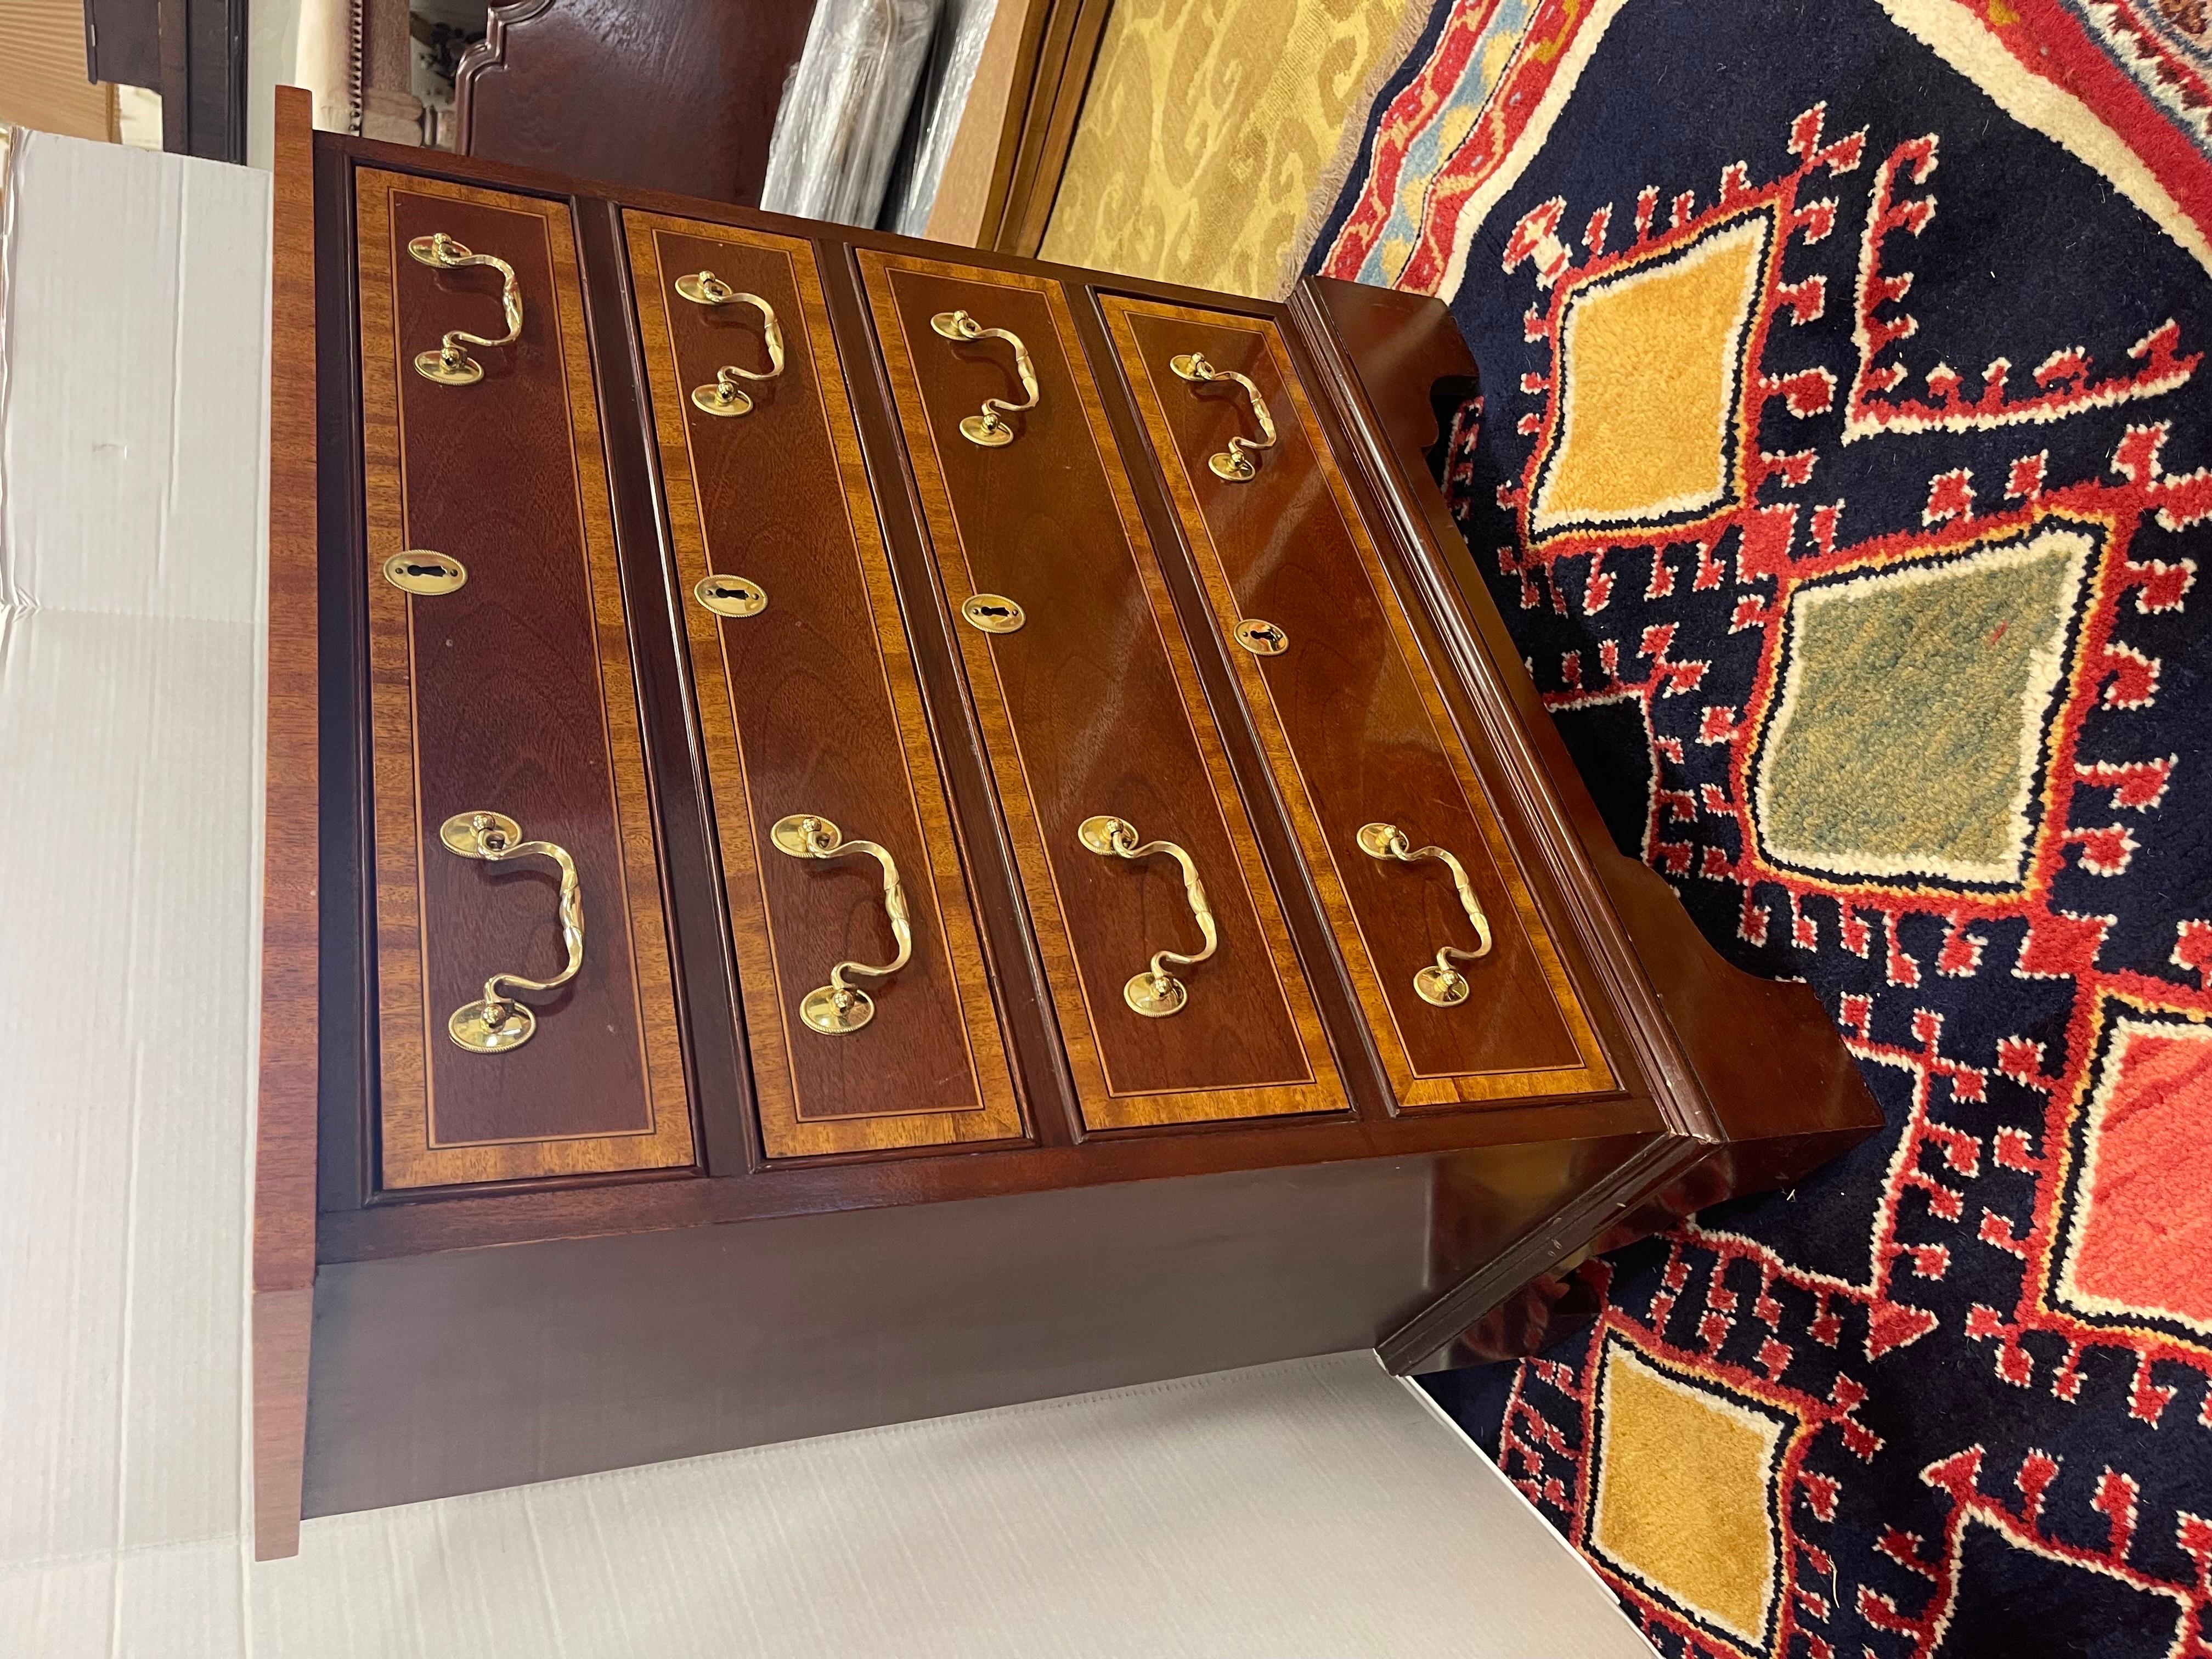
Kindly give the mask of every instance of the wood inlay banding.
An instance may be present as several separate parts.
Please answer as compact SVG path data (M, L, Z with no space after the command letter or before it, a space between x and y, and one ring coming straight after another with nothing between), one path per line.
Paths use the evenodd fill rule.
M995 636L962 626L958 641L1087 1126L1112 1128L1348 1109L1348 1101L1114 442L1061 287L1049 278L862 249L858 258L941 580L953 605L975 592L1006 594L1026 610L1020 632ZM1073 831L1094 812L1124 816L1146 836L1182 844L1197 861L1222 933L1219 952L1187 974L1189 1003L1171 1018L1146 1019L1124 1006L1121 984L1159 948L1194 951L1197 933L1171 861L1127 865L1086 852ZM1006 447L984 451L959 437L957 422L989 396L1019 398L1003 343L959 347L931 331L930 316L956 307L1020 334L1034 362L1042 396Z
M1290 649L1266 658L1233 647L1227 653L1400 1105L1419 1108L1604 1091L1613 1076L1410 624L1271 320L1106 294L1099 303L1222 639L1254 616L1286 627ZM1467 865L1494 931L1492 955L1463 966L1475 988L1468 1005L1435 1009L1414 994L1411 975L1443 945L1469 945L1473 935L1441 867L1380 865L1356 849L1358 826L1373 820L1398 822L1416 843L1445 844ZM1193 386L1168 370L1170 357L1197 349L1218 370L1249 375L1272 408L1279 438L1249 483L1223 482L1205 464L1235 434L1255 430L1245 397L1227 382ZM1356 729L1344 721L1346 707L1360 711Z
M797 238L631 211L624 218L690 659L697 690L764 1148L770 1158L1018 1139L1024 1131L966 882L811 244ZM799 1023L796 1006L837 959L886 962L895 951L873 861L862 858L826 867L793 860L768 844L768 828L787 813L826 815L849 837L877 840L895 854L915 920L914 960L892 979L867 982L877 1017L859 1033L825 1036ZM746 382L755 407L741 418L701 413L689 395L725 362L765 370L760 313L747 303L704 307L675 295L677 278L704 269L769 302L781 323L787 368L774 380ZM758 582L769 602L757 616L721 619L690 598L709 572Z
M560 203L365 168L358 175L367 570L376 854L382 1185L397 1188L683 1166L693 1161L693 1140L650 806L570 215ZM574 855L583 883L587 960L575 981L533 1002L539 1029L531 1042L502 1054L467 1054L447 1036L446 1018L497 970L546 977L562 963L553 877L543 860L501 867L455 856L435 839L445 817L483 807L500 811ZM437 272L408 257L407 240L438 230L513 264L522 281L526 327L515 346L471 348L486 373L475 386L442 387L415 374L411 360L451 327L500 335L498 276L486 269ZM406 595L377 574L390 555L415 548L453 555L469 569L466 586L437 598Z

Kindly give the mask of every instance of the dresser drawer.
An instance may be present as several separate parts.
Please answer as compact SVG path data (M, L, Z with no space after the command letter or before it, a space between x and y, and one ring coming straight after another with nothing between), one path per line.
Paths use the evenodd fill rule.
M1881 1121L1816 999L1723 964L1660 877L1615 849L1422 468L1438 390L1477 371L1439 301L1309 277L1287 308L311 131L305 94L280 99L273 207L267 843L252 1285L257 1548L289 1553L301 1519L1364 1345L1409 1370L1466 1331L1534 1330L1548 1299L1518 1292L1608 1231L1794 1179Z
M1586 1093L1613 1087L1613 1075L1417 640L1272 320L1106 294L1100 298L1113 343L1200 576L1206 600L1401 1106L1413 1108Z
M570 214L562 203L364 168L356 186L374 859L380 1185L394 1188L687 1165L695 1156L658 863Z
M678 598L704 740L763 1139L769 1158L1017 1139L1024 1131L951 821L811 244L799 238L631 211L623 219L678 577ZM810 817L816 843L836 856L811 857L793 846ZM902 908L903 939L886 899Z
M959 647L1050 985L1085 1126L1093 1129L1347 1110L1348 1102L1105 419L1062 288L1051 279L864 249L857 255L940 580L957 614Z

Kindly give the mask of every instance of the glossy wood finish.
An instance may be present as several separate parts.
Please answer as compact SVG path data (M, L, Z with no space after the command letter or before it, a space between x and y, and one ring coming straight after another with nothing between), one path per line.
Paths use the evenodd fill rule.
M1448 310L1431 299L1324 278L1308 278L1293 297L1292 319L1321 356L1317 376L1357 436L1361 466L1382 504L1373 519L1415 556L1408 559L1440 634L1449 684L1463 696L1522 781L1535 842L1556 860L1580 902L1575 930L1609 956L1626 951L1637 972L1620 980L1617 1000L1667 1093L1683 1102L1685 1127L1709 1141L1707 1158L1726 1164L1728 1189L1744 1192L1793 1180L1880 1124L1881 1114L1815 995L1804 983L1766 981L1731 967L1711 949L1663 877L1619 849L1575 767L1427 470L1426 453L1440 439L1431 388L1474 384L1478 368Z
M320 1290L307 1512L331 1514L1358 1347L1426 1292L1425 1170L1417 1164L1371 1160L1291 1171L1247 1172L929 1206L438 1254L327 1267Z
M465 54L455 73L459 148L471 156L750 205L759 200L774 123L788 73L800 55L814 9L813 0L514 0L490 8L485 40Z
M261 1560L296 1552L307 1405L310 1291L315 1275L319 990L319 616L317 560L317 367L314 201L310 97L301 90L281 88L276 109L273 191L267 701L261 918L262 940L251 1300L255 1554Z
M1012 598L1027 614L1018 632L994 635L962 624L959 646L1049 977L1085 1124L1094 1129L1347 1109L1348 1101L1128 486L1061 288L1050 279L864 250L860 267L945 595L955 608L973 593ZM1212 958L1177 972L1189 989L1186 1006L1168 1018L1145 1018L1124 1003L1123 985L1159 950L1195 953L1200 939L1175 862L1162 855L1135 862L1099 856L1077 839L1078 825L1100 813L1127 819L1144 839L1173 842L1189 854L1204 882L1220 936ZM1034 363L1041 395L1034 410L1007 417L1018 435L1000 449L969 443L957 428L989 398L1023 398L1004 341L951 342L932 331L931 317L957 309L1019 336Z
M1431 299L1323 278L1306 278L1291 297L1291 325L1315 357L1314 381L1341 419L1372 521L1404 556L1441 640L1448 688L1458 693L1513 781L1514 805L1572 906L1575 933L1605 973L1613 1002L1681 1139L1673 1158L1648 1159L1637 1177L1608 1194L1580 1186L1555 1211L1555 1238L1620 1246L1727 1197L1790 1184L1880 1127L1881 1112L1808 987L1761 980L1732 968L1713 952L1663 878L1618 848L1549 718L1428 469L1439 441L1438 393L1455 398L1479 384L1478 368L1447 309ZM1468 1277L1381 1346L1387 1362L1408 1366L1516 1295L1529 1275L1505 1264ZM1519 1324L1536 1343L1553 1327L1539 1292L1494 1324ZM1498 1328L1485 1328L1483 1358L1495 1357Z
M1418 643L1271 319L1107 295L1101 305L1224 646L1401 1106L1419 1107L1608 1091L1614 1080L1587 1016ZM1359 850L1355 834L1371 821L1400 826L1415 847L1440 844L1464 864L1492 931L1489 954L1459 965L1474 987L1467 1002L1440 1009L1416 995L1413 977L1443 946L1473 948L1474 934L1443 864L1381 862ZM1255 455L1255 477L1224 481L1206 464L1233 436L1258 434L1247 394L1232 382L1187 383L1170 371L1170 358L1199 351L1217 370L1251 378L1271 411L1279 441ZM1288 635L1288 649L1262 657L1231 643L1247 618L1269 622Z
M1810 994L1736 974L1706 947L1662 880L1613 850L1424 468L1437 416L1474 370L1443 307L1415 296L1309 282L1287 309L979 254L957 268L910 241L320 135L317 139L322 658L322 1120L311 1506L340 1508L1051 1393L1110 1377L1133 1354L1154 1376L1374 1340L1389 1364L1413 1367L1494 1308L1498 1330L1538 1330L1514 1298L1576 1253L1730 1193L1794 1177L1879 1119ZM379 1190L376 925L377 704L398 681L368 659L371 538L394 532L393 345L363 387L351 207L362 173L404 175L404 191L576 228L583 349L562 338L572 385L596 385L598 410L569 405L575 468L606 471L651 802L702 1144L693 1164ZM1501 880L1517 872L1613 1077L1613 1087L1392 1109L1385 1071L1271 761L1267 731L1203 578L1209 539L1224 578L1253 545L1180 510L1100 300L1117 293L1268 335L1263 356L1310 460L1291 501L1300 558L1328 540L1322 577L1358 567L1459 789L1496 817ZM907 799L930 857L941 931L963 881L1026 1121L1019 1136L772 1157L760 995L738 990L738 917L719 839L757 814L727 804L749 673L765 709L789 714L770 682L817 660L877 662L886 689L859 701L890 727L845 787ZM1172 867L1119 870L1073 847L1062 855L1108 875L1079 907L1059 890L1007 710L1018 702L1071 792L1099 778L1189 777L1158 808L1206 803L1215 827L1131 818L1231 866L1255 945L1237 954L1290 1008L1297 1049L1331 1062L1330 1109L1184 1118L1191 1100L1267 1103L1267 1088L1168 1096L1164 1120L1116 1119L1068 930L1109 945L1108 994L1188 915ZM653 216L788 291L830 438L781 451L763 488L748 459L804 377L793 373L706 459L709 418L673 410L681 450L663 444L667 388L687 392L695 345L758 368L759 337L745 313L694 334L634 264L623 215ZM720 561L729 533L778 608L801 593L863 594L788 659L744 647L745 621L696 634L684 574ZM1014 385L1003 346L958 349L926 327L946 296L1038 345L1045 412L998 452L966 446L951 424ZM544 472L504 433L494 470L471 460L471 430L437 455L446 478L491 477L502 515L537 513ZM955 620L951 604L986 582L1043 591L1024 632L993 639ZM942 864L896 663L902 642L951 822ZM620 615L560 659L576 684L620 660ZM791 766L826 776L820 733L787 719ZM870 884L856 881L830 925L878 928ZM1146 1030L1176 1042L1224 957L1191 972L1192 1009ZM974 1113L819 1121L829 1128L906 1127ZM879 520L896 611L883 607L868 531ZM298 1300L267 1309L297 1356ZM489 283L435 296L497 313ZM836 436L842 380L859 459ZM1123 721L1133 696L1167 718Z
M541 200L365 169L357 179L380 1002L382 1186L398 1188L690 1164L693 1142L652 827L568 210ZM446 1018L501 970L544 979L565 960L556 921L556 879L543 860L503 868L451 853L436 836L449 815L489 809L568 850L580 874L587 933L584 969L556 994L528 994L539 1028L528 1044L496 1055L465 1052L446 1034ZM411 360L456 326L492 338L501 333L498 274L485 268L437 272L407 255L407 241L440 230L514 265L524 294L525 330L513 348L471 347L485 374L473 386L441 386L415 372ZM381 576L385 559L404 549L450 553L468 568L467 585L437 598L405 594Z
M631 212L625 226L675 554L678 594L707 744L763 1139L769 1158L1019 1138L1024 1132L951 821L830 326L813 246L805 240ZM914 957L895 977L863 981L876 1006L872 1023L851 1035L824 1036L799 1021L798 1005L840 959L884 963L896 955L876 863L864 856L827 866L787 857L768 840L777 819L817 813L893 854L913 915ZM772 307L785 346L785 370L774 380L745 382L755 407L738 417L702 412L690 396L726 363L766 374L762 313L748 302L702 306L677 294L678 277L706 270ZM760 583L768 607L750 617L720 618L695 593L710 571Z

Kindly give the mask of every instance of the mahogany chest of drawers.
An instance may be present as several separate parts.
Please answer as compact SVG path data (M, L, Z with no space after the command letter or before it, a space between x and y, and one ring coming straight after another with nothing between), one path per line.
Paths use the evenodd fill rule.
M1475 370L1435 301L1313 281L1285 308L312 134L294 98L282 105L275 269L268 885L256 1273L257 1490L264 1553L290 1548L297 1518L1359 1345L1407 1369L1596 1237L1805 1171L1878 1120L1810 993L1741 976L1710 953L1662 882L1613 848L1454 532L1425 457Z

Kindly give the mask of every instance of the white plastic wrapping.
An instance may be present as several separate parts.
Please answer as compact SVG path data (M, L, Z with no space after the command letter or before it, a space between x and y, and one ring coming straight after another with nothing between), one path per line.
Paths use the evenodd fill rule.
M775 122L760 204L764 209L836 222L872 226L878 216L915 86L926 63L939 0L819 0L801 57L790 73Z
M996 9L997 0L946 0L926 71L916 97L917 112L902 169L903 180L896 189L883 227L912 236L925 236L945 162L956 137Z

